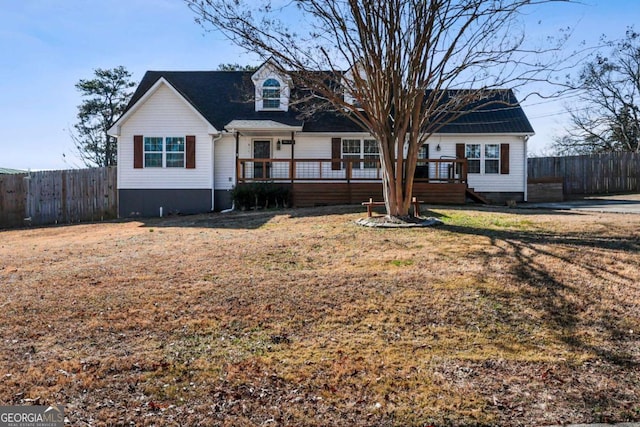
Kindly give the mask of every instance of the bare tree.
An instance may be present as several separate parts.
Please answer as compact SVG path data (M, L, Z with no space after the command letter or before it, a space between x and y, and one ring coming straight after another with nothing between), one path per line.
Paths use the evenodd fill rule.
M571 125L567 130L567 134L555 140L554 149L558 154L579 154L620 151L640 152L640 34L628 27L625 39L617 41L604 40L604 45L611 49L609 55L598 53L581 69L579 76L573 87L579 91L579 102L574 102L568 109L571 116Z
M267 59L272 58L314 97L359 124L378 141L387 214L398 217L408 216L419 148L434 133L461 115L495 101L499 88L518 86L534 81L547 81L550 77L550 65L561 44L548 44L539 48L525 46L524 27L520 25L519 16L526 8L545 3L565 2L569 0L293 0L275 8L268 0L186 0L201 25L218 29L238 45ZM296 14L295 31L282 18Z
M130 90L136 83L130 80L131 74L122 65L111 69L94 69L95 78L88 80L82 79L76 84L76 88L80 91L84 99L78 107L77 122L74 126L75 132L69 132L74 143L78 155L88 167L113 166L117 163L117 144L116 139L108 134L108 130L124 111L132 94Z

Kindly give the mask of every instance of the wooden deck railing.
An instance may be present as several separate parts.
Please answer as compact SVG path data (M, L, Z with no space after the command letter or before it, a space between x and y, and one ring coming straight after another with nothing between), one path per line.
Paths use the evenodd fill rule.
M319 181L352 182L381 181L380 160L347 159L273 159L239 158L236 163L238 183L273 181L288 182L310 182ZM415 182L441 183L452 183L458 184L467 182L467 159L419 159L414 176Z

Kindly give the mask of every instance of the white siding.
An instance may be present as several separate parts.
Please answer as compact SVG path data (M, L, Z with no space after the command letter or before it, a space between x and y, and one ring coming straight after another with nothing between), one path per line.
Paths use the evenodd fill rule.
M495 174L468 174L469 186L480 192L525 192L525 145L522 137L514 136L468 135L454 136L436 135L428 139L430 159L456 158L456 144L462 143L485 144L510 143L510 171L509 175ZM234 167L235 139L231 134L215 143L215 189L229 189L233 187ZM295 136L295 158L324 159L331 159L331 143L332 135L321 135L300 133ZM277 140L290 139L290 135L260 137L241 136L239 140L239 158L253 158L253 140L271 140L272 159L289 159L291 155L291 145L281 145L281 149L277 151ZM316 162L306 163L298 162L297 167L297 179L304 179L307 174L311 179L319 175L318 166ZM330 163L324 163L321 177L340 179L344 179L344 171L333 171ZM362 169L353 173L356 175L373 177L375 170ZM364 134L342 134L340 138L362 138ZM287 170L283 165L282 173ZM440 151L436 150L439 143ZM274 165L274 176L276 169Z
M235 136L230 134L225 134L222 138L214 143L214 168L215 172L214 179L215 185L214 190L231 190L235 184L234 180L235 174Z
M468 178L469 186L480 192L525 192L525 144L522 137L512 136L470 135L468 136L434 136L428 140L430 158L437 159L443 156L448 159L456 156L456 144L481 144L484 151L484 144L503 144L507 143L510 145L509 154L509 162L510 170L509 174L468 174ZM442 150L437 151L436 148L439 143Z
M510 143L510 174L468 174L469 186L480 192L525 192L525 145L522 137L516 136L468 135L455 136L441 135L434 135L427 142L429 146L429 154L431 159L448 158L456 158L456 144L460 143L483 144L497 144ZM299 134L296 138L295 158L331 158L331 136L320 136ZM341 171L332 171L329 164L323 171L324 178L333 175L337 178L341 175ZM368 176L376 171L368 170L354 171L354 173ZM342 138L361 138L362 134L345 135L338 135ZM440 143L440 151L436 150Z
M121 134L118 140L118 189L211 189L213 185L212 147L211 136L208 132L208 124L186 104L187 103L165 85L160 85L158 89L121 126ZM134 135L162 137L196 135L196 169L176 168L149 168L133 169L133 139Z
M368 136L363 134L311 135L298 136L296 140L296 158L312 158L330 159L332 156L332 151L331 142L333 137L347 138L352 139L360 139ZM346 174L345 170L333 170L331 162L324 162L322 165L322 177L329 179L345 179ZM298 164L297 174L301 178L317 176L319 172L318 170L320 166L316 163ZM377 169L354 169L352 172L354 177L358 178L377 179Z

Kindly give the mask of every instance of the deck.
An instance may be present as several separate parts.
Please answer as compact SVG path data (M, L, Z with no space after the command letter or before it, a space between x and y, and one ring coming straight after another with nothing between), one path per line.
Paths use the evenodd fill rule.
M371 198L383 201L381 172L379 160L346 159L272 159L238 158L236 168L238 186L258 182L273 182L291 188L293 206L302 207L341 204L355 204ZM463 159L420 159L415 170L413 196L428 203L441 204L464 204L467 185L467 161Z

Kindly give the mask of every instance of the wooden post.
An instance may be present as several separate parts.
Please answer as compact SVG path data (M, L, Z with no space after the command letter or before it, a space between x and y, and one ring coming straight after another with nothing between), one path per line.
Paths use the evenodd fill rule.
M467 183L467 175L468 163L466 159L462 161L461 168L461 172L462 170L461 177L462 183Z
M347 181L348 197L349 203L353 203L352 197L351 178L352 168L352 164L351 159L345 159L343 160L347 160L346 165L346 175Z

